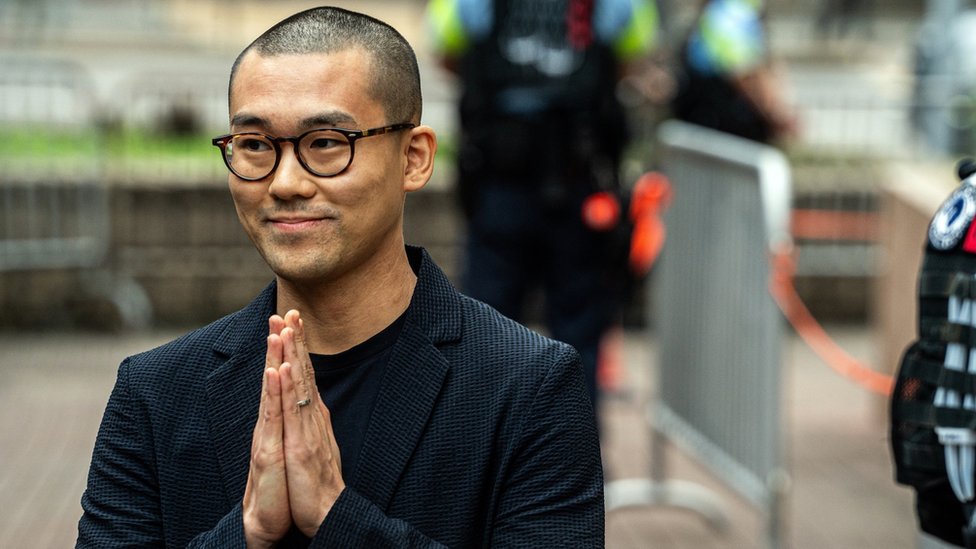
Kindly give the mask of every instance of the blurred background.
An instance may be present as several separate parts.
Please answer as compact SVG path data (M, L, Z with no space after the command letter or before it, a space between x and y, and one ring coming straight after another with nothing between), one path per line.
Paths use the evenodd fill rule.
M0 0L0 411L0 547L60 547L71 545L94 434L120 359L240 308L269 281L271 274L240 229L226 187L226 170L209 138L227 131L226 87L230 66L239 51L272 23L317 3L281 0ZM796 248L795 288L799 297L839 346L876 371L891 375L903 348L914 335L915 278L928 219L957 183L954 164L976 149L976 8L962 0L766 1L770 47L778 65L782 92L799 119L798 135L781 146L792 176L790 231ZM911 493L893 483L887 447L886 399L834 371L783 321L782 447L790 481L777 527L787 547L914 547L930 543L916 535ZM451 277L456 275L463 230L451 188L457 82L439 68L427 48L422 0L362 0L334 3L379 17L400 30L418 51L425 95L424 120L440 134L439 164L430 186L407 200L407 239L427 247ZM608 547L763 547L768 511L756 508L680 449L668 447L675 475L709 488L727 507L732 519L724 530L690 512L658 504L614 511L608 518ZM603 406L608 478L646 475L650 457L645 411L656 391L656 330L651 275L624 317L618 368ZM666 99L673 53L684 36L696 3L659 0L663 35L655 62L662 99L629 103L635 139L623 168L630 181L663 162L656 129L668 117Z

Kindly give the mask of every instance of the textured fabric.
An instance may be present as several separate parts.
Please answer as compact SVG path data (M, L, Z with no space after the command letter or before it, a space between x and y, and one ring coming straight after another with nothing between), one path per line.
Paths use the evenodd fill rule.
M409 249L414 264L419 263L418 284L399 339L390 358L364 440L358 469L312 541L311 547L603 547L604 529L602 468L593 412L585 393L578 355L571 347L545 338L507 319L485 305L458 294L424 251ZM247 478L250 442L258 408L264 359L267 318L274 310L275 285L271 285L244 309L159 348L128 358L122 363L96 441L79 527L77 547L244 547L241 503Z

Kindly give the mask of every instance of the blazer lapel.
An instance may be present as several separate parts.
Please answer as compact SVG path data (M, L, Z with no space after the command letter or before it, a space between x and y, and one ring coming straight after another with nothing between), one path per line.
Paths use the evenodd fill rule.
M209 401L209 426L216 454L220 463L228 498L234 502L243 496L249 469L250 451L253 429L257 418L263 374L264 355L259 352L233 356L208 378L207 390Z
M423 332L408 324L404 328L388 364L365 435L356 473L350 484L379 507L385 509L391 500L403 471L424 431L448 369L448 363Z
M274 308L274 283L263 292L230 323L214 344L214 353L225 360L207 378L209 425L216 455L220 465L227 496L231 502L240 500L243 496L249 469L250 449L254 425L257 419L265 360L265 348L267 320Z
M418 281L403 330L390 358L364 438L358 468L350 484L380 508L387 509L402 475L426 428L449 369L449 363L437 347L441 343L454 341L460 337L461 317L458 293L423 249L408 247L407 252L418 274Z

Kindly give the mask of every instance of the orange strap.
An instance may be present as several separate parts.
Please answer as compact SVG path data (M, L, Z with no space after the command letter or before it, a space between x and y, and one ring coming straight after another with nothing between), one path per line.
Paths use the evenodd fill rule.
M777 304L802 340L829 366L842 376L875 393L889 397L893 391L894 381L891 376L876 371L852 357L839 346L826 332L813 316L797 294L793 281L795 269L795 260L790 252L784 251L772 254L772 274L770 284L770 291Z
M629 215L633 223L629 260L631 272L641 277L648 273L656 261L664 245L666 237L666 228L661 216L670 203L672 191L668 180L661 172L647 172L638 179L632 191Z

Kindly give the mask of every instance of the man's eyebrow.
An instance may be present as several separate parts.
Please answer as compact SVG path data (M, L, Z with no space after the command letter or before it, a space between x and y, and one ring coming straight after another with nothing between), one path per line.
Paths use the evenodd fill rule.
M299 123L299 131L303 131L320 127L343 127L353 129L358 127L356 120L352 115L341 111L329 111L310 116L302 119ZM271 127L270 122L262 117L245 112L241 112L233 116L231 120L231 128L250 127L257 127L267 132Z
M244 126L257 126L266 130L269 126L268 122L264 119L248 113L238 113L231 118L231 127L236 128Z
M350 114L340 111L331 111L318 114L302 119L300 123L301 128L306 129L311 129L317 127L343 127L355 129L357 125L355 118Z

